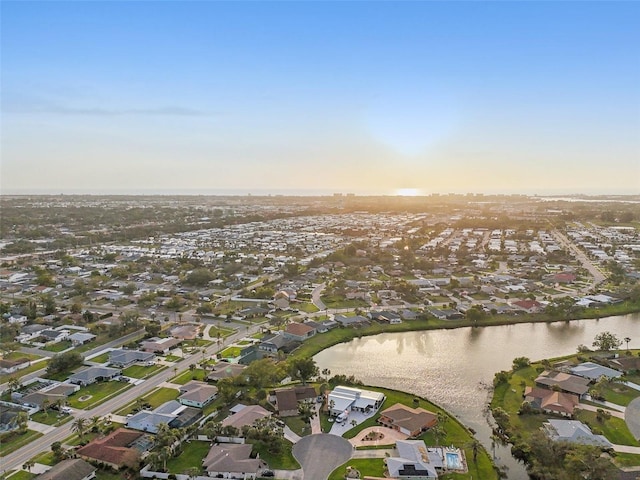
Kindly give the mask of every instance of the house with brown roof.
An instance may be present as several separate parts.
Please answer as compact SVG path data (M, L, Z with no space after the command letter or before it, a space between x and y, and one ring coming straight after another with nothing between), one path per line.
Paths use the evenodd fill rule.
M261 471L267 467L267 464L258 458L251 458L252 448L252 444L222 444L212 446L209 452L202 462L204 468L210 477L243 479L244 480L255 479Z
M182 395L177 399L181 404L199 408L203 408L215 399L218 392L218 388L203 382L195 381L191 381L186 384L181 386L179 389Z
M31 365L31 363L29 359L25 357L12 360L4 359L0 359L0 374L10 374L14 373L19 370L27 367Z
M543 304L535 300L526 299L528 300L521 300L512 302L511 305L515 307L528 313L535 313L540 311L544 308Z
M81 459L67 459L55 465L49 470L36 477L36 480L90 480L95 478L96 467Z
M585 378L563 372L555 371L545 371L535 379L535 384L538 386L550 389L556 389L560 391L577 395L580 397L588 393L590 380Z
M124 467L129 467L133 468L137 467L140 462L141 450L135 447L137 441L146 434L123 428L119 428L107 436L95 439L86 445L75 451L79 457L118 469Z
M577 395L548 389L526 386L524 392L524 402L536 408L548 413L553 413L568 417L572 416L575 408L579 403L579 399Z
M287 325L284 332L284 338L290 340L299 341L303 341L315 335L316 333L316 329L309 325L304 323L292 322Z
M421 408L412 408L398 403L381 412L378 422L383 425L405 434L410 437L418 436L423 432L435 426L438 422L436 414Z
M259 405L248 405L250 406L245 406L240 410L230 415L222 420L221 424L223 427L228 426L232 426L241 429L245 426L251 426L258 420L272 415L270 412Z
M154 353L167 354L169 350L179 345L183 340L171 337L163 338L154 337L148 340L141 342L140 347L142 351Z
M273 391L270 400L275 399L276 408L280 417L294 416L298 415L298 403L307 401L313 401L317 396L316 390L310 386L298 386L280 389Z

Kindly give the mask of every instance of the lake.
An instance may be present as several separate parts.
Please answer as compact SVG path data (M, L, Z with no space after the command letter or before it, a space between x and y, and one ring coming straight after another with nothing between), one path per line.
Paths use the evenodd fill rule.
M510 370L514 357L525 356L534 361L576 353L578 345L583 344L590 347L596 334L609 330L620 338L631 337L630 348L640 348L640 313L596 319L481 327L378 334L374 336L360 338L328 348L314 357L320 370L328 368L332 375L338 374L353 375L367 385L386 387L412 393L426 398L441 406L454 415L463 423L477 432L478 439L491 451L491 429L485 416L490 393L486 386L491 384L496 371ZM506 465L509 469L508 478L514 480L528 480L522 465L510 456L509 446L496 449L497 463Z

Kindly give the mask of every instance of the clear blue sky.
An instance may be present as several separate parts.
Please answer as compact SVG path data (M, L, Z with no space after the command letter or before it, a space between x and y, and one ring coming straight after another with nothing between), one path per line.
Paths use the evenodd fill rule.
M2 147L1 192L207 191L310 190L390 193L411 188L426 192L529 192L640 193L640 2L521 2L327 2L1 1Z

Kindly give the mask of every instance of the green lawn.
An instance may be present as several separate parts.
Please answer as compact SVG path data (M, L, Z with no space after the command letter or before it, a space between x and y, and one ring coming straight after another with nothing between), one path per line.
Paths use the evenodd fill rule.
M294 307L298 309L302 312L309 313L314 313L320 310L312 303L308 303L304 302L306 303L296 303Z
M283 418L286 425L294 432L299 436L303 436L310 435L311 431L310 425L302 420L299 416L295 416L291 417L287 417Z
M15 473L9 476L8 479L13 480L31 480L31 479L36 477L36 473L31 473L27 471L23 470L20 470Z
M228 347L218 354L223 358L234 358L239 356L242 348L233 346L232 347Z
M621 453L616 452L614 457L614 461L618 466L623 467L636 467L640 465L640 455L635 454Z
M625 385L614 382L609 383L604 385L601 391L606 401L614 403L623 406L627 406L631 401L640 396L640 392Z
M96 472L95 480L122 480L123 476L121 472L113 472L99 469Z
M52 409L48 409L47 413L42 412L44 411L39 411L32 415L31 415L30 419L36 422L48 425L53 425L57 426L72 420L73 416L66 414L61 414L57 411Z
M153 409L171 400L175 400L181 393L177 390L172 388L161 387L140 398L151 406L152 410ZM123 408L115 412L118 415L126 415L133 412L137 406L137 402L131 402Z
M41 349L44 350L52 352L60 352L67 349L71 347L72 345L71 341L67 340L63 340L63 341L51 344L46 346Z
M42 356L14 351L7 354L3 355L3 359L8 360L15 360L19 359L26 358L30 360L35 360L39 358L42 358Z
M70 396L68 400L68 405L74 408L85 409L94 407L106 401L110 398L133 386L131 383L126 383L115 381L109 381L107 382L99 382L82 388ZM82 401L79 399L87 396L91 397Z
M0 457L1 457L13 452L26 445L37 438L42 436L42 433L30 430L27 430L24 434L20 434L16 432L10 434L1 441L0 446Z
M141 379L147 378L152 376L167 368L167 367L160 365L145 366L141 365L133 365L123 370L122 374L125 376L134 378Z
M39 463L45 465L53 466L56 462L54 455L52 451L48 451L41 453L32 459L35 463Z
M88 360L91 362L102 363L106 363L109 359L109 352L107 352Z
M181 393L177 390L171 388L161 387L142 398L149 403L153 409L171 400L175 400Z
M168 362L177 362L183 359L180 357L172 355L168 355L163 359Z
M351 459L332 472L328 479L329 480L342 480L345 478L346 468L350 466L360 471L361 477L365 476L384 477L384 473L386 469L383 458L374 458L372 459Z
M595 433L599 430L608 440L615 444L635 446L640 446L640 442L637 441L630 432L624 420L616 417L612 417L601 422L596 419L597 413L590 411L579 410L575 415L575 419L587 424Z
M187 383L192 380L204 381L206 375L204 369L197 368L192 371L188 370L173 378L169 382L183 385Z
M186 473L189 468L202 465L202 460L208 453L211 447L209 442L205 442L193 440L189 443L183 443L183 450L179 456L170 459L167 463L167 470L169 473L180 474Z
M253 443L254 451L259 453L261 459L267 463L271 469L294 470L299 469L300 466L291 453L292 445L291 443L285 440L284 445L284 451L276 455L269 452L267 447L263 444Z

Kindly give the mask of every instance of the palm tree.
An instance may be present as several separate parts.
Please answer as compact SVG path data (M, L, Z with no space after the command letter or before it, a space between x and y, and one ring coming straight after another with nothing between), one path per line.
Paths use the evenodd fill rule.
M15 377L11 377L8 382L8 388L10 392L13 392L19 390L22 385L19 379Z
M90 430L93 432L97 432L99 429L101 417L97 415L95 415L90 418Z
M629 351L629 343L631 340L631 338L629 337L625 337L624 340L627 346L627 351Z
M73 423L71 427L71 430L76 433L77 433L80 439L83 439L87 426L87 419L85 418L77 418Z
M469 446L472 450L473 458L474 463L477 463L477 456L481 446L480 442L477 439L473 438Z
M189 477L190 480L195 480L195 479L200 473L200 468L195 466L188 469L187 469L186 473Z
M48 408L49 408L51 403L50 400L46 399L45 398L42 402L42 408L45 415L48 413Z
M35 465L35 462L33 460L29 460L25 462L23 466L23 469L29 472L30 472L31 468Z

